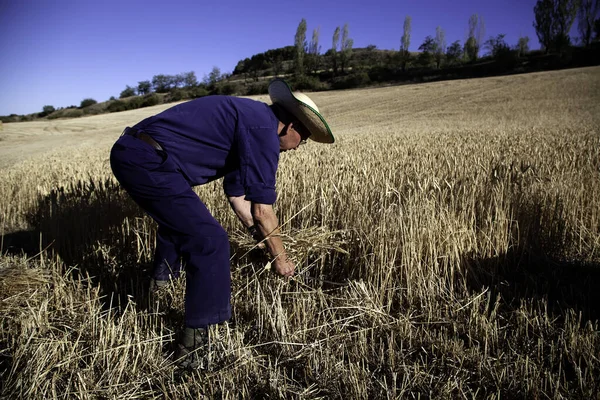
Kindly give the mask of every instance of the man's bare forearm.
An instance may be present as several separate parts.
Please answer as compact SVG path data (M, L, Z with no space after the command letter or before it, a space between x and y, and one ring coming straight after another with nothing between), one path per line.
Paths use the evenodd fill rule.
M253 220L262 235L265 239L264 243L271 256L276 257L285 257L285 250L280 235L279 225L277 217L271 205L267 205L254 203L251 208Z
M234 212L238 218L246 228L248 228L254 225L254 220L251 211L251 202L246 200L245 201L245 196L228 196L228 200Z

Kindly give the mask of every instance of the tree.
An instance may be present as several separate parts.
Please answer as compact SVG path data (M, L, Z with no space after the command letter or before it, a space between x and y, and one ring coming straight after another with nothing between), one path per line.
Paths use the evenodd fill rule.
M150 81L146 80L147 81L142 81L138 82L138 85L137 90L140 95L145 95L151 92L152 85Z
M308 45L307 64L308 69L314 73L316 73L319 67L319 55L321 50L321 46L319 46L319 42L320 28L313 29L312 39Z
M521 37L519 38L516 50L517 50L517 54L520 58L521 57L527 53L529 52L529 40L530 40L528 36L524 36L526 37Z
M338 25L334 31L332 42L331 55L333 74L334 76L337 75L337 63L338 59L337 54L337 49L340 37L340 28Z
M446 56L446 60L449 65L452 65L456 63L461 58L462 54L462 48L459 41L458 40L454 42L447 48Z
M87 98L83 100L82 100L80 104L80 108L85 108L98 103L97 102L97 101L91 98Z
M406 66L410 59L410 55L409 48L410 44L411 28L411 23L412 19L411 16L406 16L404 22L403 31L403 35L401 39L400 52L400 57L402 69L404 71L406 70Z
M306 35L307 25L306 21L303 17L297 28L295 36L295 56L294 60L295 72L296 76L300 76L304 75L304 60L307 46L306 41Z
M170 76L159 74L160 75L155 75L152 79L152 84L156 93L164 93L169 91L171 87L172 82Z
M341 46L341 50L340 65L342 74L344 73L344 69L348 64L351 57L352 52L353 40L349 38L349 33L348 24L346 23L343 27L342 33Z
M589 46L591 42L592 38L592 34L594 29L594 23L596 19L600 5L600 0L582 0L578 15L578 30L582 41L584 46Z
M485 27L483 17L478 16L477 14L473 14L469 20L469 31L467 40L465 43L465 54L469 61L476 61L478 57L479 51L481 47L483 38L485 33Z
M478 16L478 23L475 36L477 49L481 49L485 36L485 24L483 16Z
M179 74L172 76L172 81L174 89L175 88L179 88L177 87L183 86L184 82L185 82L185 78L183 74Z
M209 74L204 76L203 83L211 89L211 90L214 89L218 81L220 81L222 78L221 72L219 67L215 66L214 66Z
M190 72L183 73L183 82L184 86L189 88L198 86L198 81L194 71L190 71Z
M534 23L534 27L539 40L546 52L555 51L561 51L570 45L570 41L569 32L577 14L580 2L580 0L538 0L534 8L535 19Z
M51 105L46 105L44 106L43 107L43 111L37 115L39 116L37 117L44 117L56 111L55 107Z
M126 87L120 94L119 98L122 98L134 96L136 95L135 89L131 87L128 85L126 85Z
M554 17L555 25L555 33L554 46L559 52L571 44L569 32L576 18L578 9L579 9L581 0L555 0L556 2Z
M446 47L445 32L439 25L436 29L436 36L434 44L434 56L436 63L436 67L439 68L443 59L446 51Z
M485 47L490 53L494 58L499 59L503 58L510 53L510 48L504 39L505 34L500 34L495 37L490 37L485 43Z
M554 0L538 0L534 8L535 21L533 25L535 29L540 43L542 47L546 52L550 51L552 40L553 42L553 22Z
M429 67L433 61L433 53L435 50L435 40L431 36L427 36L424 41L419 48L421 52L418 57L418 61L421 66L425 67Z
M476 45L476 41L474 37L468 37L467 41L465 42L463 54L464 54L465 60L470 61L475 61L477 58L478 50Z
M595 39L596 41L600 40L600 19L597 19L594 24Z

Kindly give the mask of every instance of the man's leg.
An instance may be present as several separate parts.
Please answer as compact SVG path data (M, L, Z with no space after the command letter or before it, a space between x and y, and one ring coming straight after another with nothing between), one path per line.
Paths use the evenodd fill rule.
M157 231L156 246L154 258L152 278L159 282L165 282L172 278L178 278L182 269L181 257L177 246L174 242L174 239L169 230L165 226L159 226Z
M206 208L173 163L164 152L159 152L140 140L130 136L122 136L111 150L111 165L115 176L136 202L161 226L168 230L186 265L186 300L185 318L186 326L190 328L201 328L228 320L231 314L230 295L229 244L227 234Z
M231 290L229 260L230 255L228 236L190 187L185 193L153 199L132 197L162 226L168 227L174 244L178 247L186 268L185 322L187 327L196 328L202 328L228 320L231 314L230 301L230 294Z

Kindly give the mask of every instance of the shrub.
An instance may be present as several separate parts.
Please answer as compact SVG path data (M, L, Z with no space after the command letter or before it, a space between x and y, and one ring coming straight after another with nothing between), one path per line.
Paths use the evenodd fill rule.
M43 107L43 109L42 113L39 114L40 117L43 117L48 115L56 111L55 107L50 105L47 105Z
M143 97L141 102L140 107L145 107L157 105L161 103L161 100L158 94L148 94Z
M192 98L197 98L206 96L210 94L210 92L203 86L197 86L189 89L191 99Z
M382 82L395 80L399 78L398 72L393 68L386 66L375 66L369 70L368 74L370 81L375 82Z
M136 93L135 89L127 85L125 89L120 93L120 98L124 98L134 96L136 95Z
M17 119L13 116L0 116L0 122L7 123L17 122Z
M96 115L106 113L105 106L98 104L97 106L93 106L87 107L82 110L84 115Z
M363 71L359 72L356 72L349 75L337 78L333 80L332 87L335 89L346 89L362 87L368 85L371 81L368 73Z
M97 104L97 101L91 98L87 98L83 100L82 99L80 106L80 108L84 108L92 105Z
M317 78L312 76L305 75L297 77L290 81L291 85L294 90L308 90L312 91L325 90L325 85Z
M48 116L48 119L67 118L76 118L80 117L84 115L84 111L82 109L72 108L65 108L67 109L60 110L56 112L55 112Z
M239 85L231 82L224 82L217 84L216 89L215 87L214 93L220 95L233 95L241 92Z
M127 109L128 110L130 110L140 108L142 107L143 99L139 97L135 97L125 101Z
M267 82L261 82L259 83L251 84L246 87L246 95L255 95L264 94L268 93L268 87L269 83Z
M170 91L168 95L167 102L172 102L190 98L191 97L187 90L183 89L174 89Z
M127 106L128 107L126 102L121 100L116 100L112 102L107 106L107 111L112 113L113 112L117 112L124 111L128 110Z

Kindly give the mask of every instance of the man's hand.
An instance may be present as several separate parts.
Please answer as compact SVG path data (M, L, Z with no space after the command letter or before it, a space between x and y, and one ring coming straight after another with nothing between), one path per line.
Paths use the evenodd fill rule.
M230 205L237 216L242 223L247 229L249 233L257 243L257 247L260 249L264 249L266 245L262 242L264 238L259 230L256 226L251 212L251 202L245 200L245 196L228 196L228 200Z
M289 278L294 275L295 267L294 263L289 259L285 256L276 258L272 265L276 273L284 277Z

